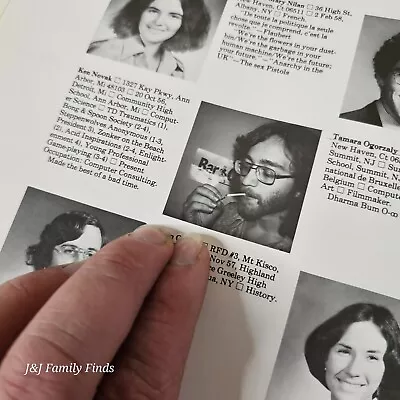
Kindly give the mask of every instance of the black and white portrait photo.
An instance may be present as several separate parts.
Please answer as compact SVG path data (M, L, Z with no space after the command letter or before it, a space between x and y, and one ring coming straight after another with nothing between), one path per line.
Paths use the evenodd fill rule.
M394 400L400 398L400 300L302 272L299 279L267 394L266 400L308 399L329 400Z
M248 114L202 102L166 205L163 214L217 231L286 252L290 252L321 131Z
M104 246L107 242L132 231L143 223L58 196L30 187L26 192L11 227L0 254L0 282L31 271L84 260L93 255Z
M340 117L349 120L381 127L394 128L400 128L400 21L391 19L369 16L365 16L360 35L348 85Z
M226 0L111 0L98 29L88 49L88 53L178 78L190 80L195 80L199 74L202 63L207 55L207 51L225 6Z

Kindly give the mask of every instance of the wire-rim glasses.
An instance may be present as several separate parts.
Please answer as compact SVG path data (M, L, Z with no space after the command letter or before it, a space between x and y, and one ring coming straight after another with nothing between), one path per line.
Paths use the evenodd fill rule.
M256 176L259 182L268 185L273 185L277 179L284 179L293 178L295 175L284 174L284 175L277 174L274 170L266 166L262 165L258 165L250 162L246 160L236 160L234 164L234 168L237 174L244 177L248 175L252 169L256 169Z
M59 253L76 258L77 258L79 254L83 254L85 258L88 258L94 255L97 251L96 249L87 249L81 248L75 245L69 244L62 244L54 247L54 250L58 252Z

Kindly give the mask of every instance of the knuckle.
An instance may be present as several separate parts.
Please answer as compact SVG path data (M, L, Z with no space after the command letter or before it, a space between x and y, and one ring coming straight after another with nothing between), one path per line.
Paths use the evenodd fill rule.
M161 371L155 370L153 365L146 363L146 360L138 357L133 357L124 360L124 365L119 366L119 371L117 376L112 376L99 390L96 400L116 400L128 398L134 400L158 400L166 398L171 398L165 394L171 392L170 388L175 386L177 380L167 379L160 379L160 374L166 375L166 371Z
M146 325L150 325L152 329L153 327L160 328L162 332L167 331L174 327L174 318L177 311L176 306L183 307L187 306L185 302L171 302L169 298L165 299L160 296L150 296L148 300L149 309L151 306L152 312L142 312L141 318L145 321ZM170 295L179 295L171 291L170 291ZM183 286L179 286L179 291L183 290ZM157 328L153 330L157 332Z
M149 376L149 374L144 374L137 370L136 376L136 380L135 391L138 397L139 398L145 400L157 400L161 399L165 397L164 393L167 392L169 384L167 386L161 387L155 381L153 377Z
M80 350L85 344L73 331L73 325L69 331L61 327L57 324L47 322L46 325L48 328L45 335L44 332L36 333L29 333L25 339L30 342L30 346L33 348L42 348L43 354L52 353L57 357L57 359L61 357L65 363L72 363L81 364L81 363L77 356L80 352Z
M176 349L169 341L174 336L176 325L172 322L177 318L171 317L171 313L179 312L167 300L163 301L153 299L151 307L155 306L160 312L142 313L140 323L142 327L133 338L133 342L125 347L118 366L116 375L110 377L106 383L101 387L100 396L95 400L115 400L123 398L128 398L134 400L155 400L177 398L182 374L183 362L182 367L176 363L177 358ZM163 335L147 335L144 341L144 332L163 332Z
M132 265L134 262L136 267L140 267L142 265L137 260L133 261L129 255L124 254L120 254L113 252L102 253L102 262L108 267L106 272L102 272L102 275L113 280L117 282L122 282L126 277L129 273L132 268Z
M106 279L108 278L118 283L126 282L126 279L131 279L133 271L139 269L144 269L146 262L146 257L151 257L158 250L153 250L153 253L145 253L140 249L139 249L134 246L129 246L122 244L108 249L104 249L103 253L98 255L101 260L102 264L107 265L107 272L103 271L102 274Z
M4 283L4 289L14 291L19 296L26 297L27 299L30 295L30 292L29 287L25 284L24 279L18 278L16 278Z
M3 400L21 400L25 398L32 398L29 388L26 383L27 383L25 379L22 379L15 375L10 376L6 376L1 378L0 388L2 395Z
M37 332L26 333L24 337L24 358L17 352L10 352L1 367L0 380L0 393L5 396L0 399L9 400L23 400L27 399L32 400L46 400L72 398L67 394L79 385L77 381L72 385L70 385L70 376L65 374L51 373L51 367L56 364L64 365L76 364L81 365L83 360L78 357L82 353L83 341L74 332L73 325L69 331L55 322L45 320L39 322L39 328ZM41 369L32 372L28 371L28 366L26 359L33 360L37 358L35 354L42 358L42 355L46 355L52 360L57 360L57 364L42 362L30 365L34 365ZM37 353L37 349L40 349L40 353Z
M96 274L96 278L101 285L112 285L117 288L126 288L127 285L155 274L168 261L173 246L157 246L148 244L144 242L135 241L133 237L127 241L126 238L122 240L118 239L103 249L92 258L90 262L90 268L97 270Z
M174 375L176 373L168 367L165 362L167 360L162 360L156 361L157 356L152 355L151 359L149 359L149 355L144 351L140 352L137 352L134 357L129 363L129 369L135 377L136 387L139 392L147 399L157 399L162 398L164 393L168 392L170 388L178 384L180 379ZM163 357L157 357L160 359Z
M50 400L55 398L60 399L64 399L63 395L66 391L66 386L64 380L57 376L52 374L30 374L24 375L14 369L12 370L8 369L7 374L2 374L0 381L1 400Z

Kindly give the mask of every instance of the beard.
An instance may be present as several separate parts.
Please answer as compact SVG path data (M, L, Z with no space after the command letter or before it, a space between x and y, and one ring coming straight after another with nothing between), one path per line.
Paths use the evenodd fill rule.
M270 214L274 214L285 210L288 206L288 200L287 196L283 197L277 192L271 193L268 199L264 199L255 193L250 189L246 189L241 191L247 194L245 196L237 198L237 209L238 213L244 220L249 221L254 221L259 219L266 215Z
M238 213L245 221L255 221L269 214L277 213L286 210L290 205L294 196L295 190L290 193L283 194L278 191L271 192L267 198L263 198L250 187L242 185L241 180L239 175L231 171L229 180L230 182L230 193L246 193L246 196L236 198L237 208Z

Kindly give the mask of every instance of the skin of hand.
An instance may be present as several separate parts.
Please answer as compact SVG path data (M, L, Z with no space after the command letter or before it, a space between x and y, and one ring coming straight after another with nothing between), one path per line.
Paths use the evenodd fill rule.
M104 400L175 400L178 396L185 363L205 293L209 269L209 252L198 235L185 236L174 244L170 232L163 228L145 225L126 235L109 243L92 257L83 262L32 272L9 281L0 286L0 352L2 361L0 367L0 399L5 400L85 400L89 399ZM65 372L58 373L44 372L48 363L55 365L81 364L84 370L88 362L103 366L109 363L115 367L113 373L89 372L76 374ZM42 364L41 374L26 373L28 363Z
M209 228L211 227L222 213L223 207L221 200L223 196L216 188L211 185L206 184L197 187L187 198L183 206L183 219L194 224Z

